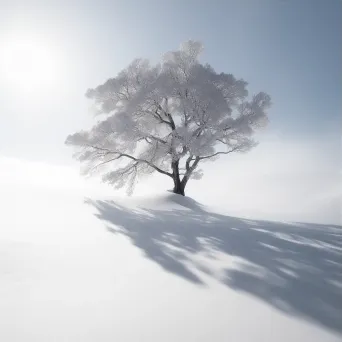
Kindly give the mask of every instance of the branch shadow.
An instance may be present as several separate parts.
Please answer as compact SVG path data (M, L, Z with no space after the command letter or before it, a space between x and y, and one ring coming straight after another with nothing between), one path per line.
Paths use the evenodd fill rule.
M177 202L185 209L162 210L144 209L132 210L113 202L87 199L86 202L96 208L97 212L96 216L105 222L109 232L127 236L135 246L141 249L147 258L155 262L165 270L186 280L202 286L206 285L205 278L200 274L205 274L238 291L243 291L260 299L290 315L295 315L342 334L342 226L304 223L286 223L257 220L248 220L205 211L196 201L188 199ZM195 258L200 255L207 260L229 256L241 261L234 267L221 261L219 274L210 269L207 264L202 264Z

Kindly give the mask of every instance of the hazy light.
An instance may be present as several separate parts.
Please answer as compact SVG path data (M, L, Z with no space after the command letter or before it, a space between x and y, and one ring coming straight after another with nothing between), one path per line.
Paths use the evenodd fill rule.
M59 80L62 67L62 63L56 52L52 47L33 36L21 36L19 33L14 35L7 37L1 41L0 67L1 73L5 79L6 83L13 87L17 90L34 91L46 86L55 85Z

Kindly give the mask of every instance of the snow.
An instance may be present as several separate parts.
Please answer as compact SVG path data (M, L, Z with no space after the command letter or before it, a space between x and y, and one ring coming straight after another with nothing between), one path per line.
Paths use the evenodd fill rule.
M50 168L38 177L35 171L43 166L30 167L31 175L13 162L9 173L1 171L0 230L0 341L12 342L69 341L167 341L305 341L324 342L341 341L342 329L342 229L337 224L294 223L235 217L210 208L193 199L163 192L158 195L142 195L130 198L111 195L111 191L80 179L65 169Z

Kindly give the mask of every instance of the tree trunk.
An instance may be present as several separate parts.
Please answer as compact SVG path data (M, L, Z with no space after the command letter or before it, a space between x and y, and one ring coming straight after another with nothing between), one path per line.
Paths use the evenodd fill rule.
M177 181L177 179L174 179L174 187L173 191L175 194L179 194L180 195L185 196L184 187L184 186L180 180L179 177Z
M183 196L185 196L185 191L184 193L185 185L182 181L181 183L179 172L179 161L173 161L172 164L173 175L174 187L173 191L175 194L179 194Z

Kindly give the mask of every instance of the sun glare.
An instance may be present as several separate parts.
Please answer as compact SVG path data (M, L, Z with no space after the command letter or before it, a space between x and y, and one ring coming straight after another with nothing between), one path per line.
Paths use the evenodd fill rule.
M0 64L1 74L5 77L6 81L16 88L21 88L28 91L36 90L42 87L52 85L58 82L60 70L60 64L58 58L48 46L38 41L28 38L22 39L11 39L1 43L2 46L0 58Z

